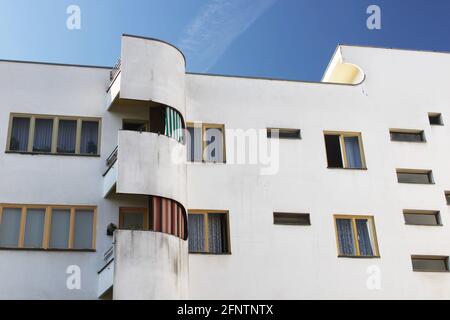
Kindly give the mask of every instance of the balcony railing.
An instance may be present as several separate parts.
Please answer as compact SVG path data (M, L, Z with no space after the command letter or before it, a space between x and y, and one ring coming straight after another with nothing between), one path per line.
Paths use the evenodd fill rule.
M119 58L116 64L115 64L113 68L110 72L110 82L112 83L115 79L117 75L120 71L121 67L121 61Z
M111 154L110 154L106 160L106 164L107 168L103 175L104 177L115 163L117 161L118 151L118 147L117 145Z

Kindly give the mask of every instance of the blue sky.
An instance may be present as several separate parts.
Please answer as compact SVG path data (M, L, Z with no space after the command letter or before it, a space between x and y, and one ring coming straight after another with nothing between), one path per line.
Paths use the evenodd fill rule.
M187 58L188 71L318 81L338 43L427 50L450 51L450 1L446 0L241 0L32 0L0 0L0 59L24 60L110 66L114 64L120 54L120 34L126 33L158 38L174 44L183 50ZM376 3L381 8L382 30L366 29L367 7ZM81 30L70 30L65 26L68 15L65 11L69 5L78 5L81 10Z

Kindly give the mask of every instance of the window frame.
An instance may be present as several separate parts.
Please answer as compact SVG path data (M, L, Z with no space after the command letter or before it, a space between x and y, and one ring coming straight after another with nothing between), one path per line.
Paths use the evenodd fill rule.
M231 255L232 251L231 250L230 227L229 212L228 210L212 210L196 209L188 210L188 218L189 220L189 215L193 214L202 215L204 220L203 224L204 228L203 233L204 231L205 251L203 252L189 252L189 254L193 254L216 255ZM209 237L208 218L209 214L224 214L226 222L226 238L227 236L226 242L227 248L226 252L220 253L209 253Z
M405 225L412 226L424 226L428 227L443 226L440 210L423 210L409 209L405 209L403 210L403 214L405 221ZM427 215L434 216L436 220L436 224L431 224L407 223L405 215Z
M335 232L337 250L338 254L338 258L361 258L366 259L377 258L381 258L380 254L375 224L375 220L374 216L370 215L360 215L338 214L334 214L333 217ZM353 244L355 249L356 255L345 255L341 254L340 246L339 241L339 236L337 223L336 219L347 219L351 220L352 224L352 231L354 235ZM359 219L367 219L370 223L370 230L373 236L373 241L372 245L373 255L371 256L364 256L360 254L359 244L357 239L358 235L357 231L356 222Z
M144 207L120 207L119 210L119 230L132 230L134 229L125 229L123 228L125 215L128 214L144 214L144 219L143 224L144 222L143 230L134 230L135 231L146 231L150 230L149 227L149 218L148 209Z
M19 239L17 247L0 247L0 250L22 250L55 251L89 251L96 252L96 237L97 215L97 206L73 205L58 205L12 204L0 203L0 223L2 223L3 209L6 208L10 208L21 209L21 218L19 234ZM61 209L70 210L70 218L69 235L68 248L50 248L51 224L53 212L53 209ZM73 248L75 233L75 218L76 210L93 210L92 237L92 244L91 248L81 249L77 249ZM45 209L44 222L42 246L38 247L26 247L24 246L27 211L29 209Z
M362 138L362 132L342 131L331 131L325 130L327 131L323 131L324 143L326 159L328 169L336 169L359 170L367 170L367 164L366 164L364 148ZM340 145L343 167L330 167L328 164L328 155L326 145L326 136L328 135L339 136L339 145ZM359 148L361 160L361 168L353 168L348 166L348 161L346 153L345 144L345 137L357 137L358 139Z
M102 119L99 117L88 117L76 116L56 115L36 114L20 113L10 113L7 137L6 148L5 153L32 154L55 155L76 156L99 157L101 153L101 139ZM76 129L76 136L75 153L67 153L57 152L59 127L59 120L69 120L76 121L77 124ZM33 151L35 132L35 123L36 119L47 119L53 121L51 152L45 152ZM13 118L25 118L30 119L30 122L28 136L28 145L26 151L21 151L11 150L10 147L12 131ZM84 121L98 122L97 152L96 154L86 154L80 152L82 123Z
M202 161L190 160L186 161L189 163L212 163L217 164L222 163L226 163L226 145L225 128L225 124L210 123L194 122L186 122L186 131L189 127L196 128L201 128L202 134L202 143L201 141L202 149ZM205 160L205 156L204 151L206 147L206 129L221 129L222 131L223 157L223 161L209 161ZM187 144L187 138L186 141Z
M432 272L443 273L450 272L449 260L449 256L439 255L417 255L413 254L412 256L411 254L411 263L412 271L415 272ZM424 269L414 269L413 259L418 260L443 260L445 264L446 270L442 270Z

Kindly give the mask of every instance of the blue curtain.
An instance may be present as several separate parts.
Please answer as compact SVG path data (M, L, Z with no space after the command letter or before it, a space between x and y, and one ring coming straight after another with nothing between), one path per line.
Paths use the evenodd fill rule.
M76 140L77 120L59 120L58 138L57 151L59 153L75 153Z
M27 151L29 134L30 120L29 118L22 118L14 117L12 123L12 127L10 145L10 150L15 151Z
M189 252L206 252L205 248L204 219L204 214L189 214L188 219L188 226L189 238L188 242L189 246Z
M208 233L209 253L226 253L225 234L225 224L226 222L224 214L208 214Z
M97 154L98 150L97 151L98 145L98 129L99 123L96 121L83 121L82 124L81 140L80 149L80 153L85 154Z
M351 168L362 168L361 154L360 151L359 145L359 141L358 137L344 137L346 155L347 159L348 167Z
M53 121L52 119L36 119L35 122L34 138L33 147L33 151L40 152L51 152L52 141Z
M357 219L356 222L357 231L358 235L358 242L360 251L360 255L365 256L373 256L373 250L372 246L369 232L368 227L368 220L366 219Z
M352 221L349 219L336 219L339 242L340 255L356 255L356 251L354 245L354 238L352 226Z

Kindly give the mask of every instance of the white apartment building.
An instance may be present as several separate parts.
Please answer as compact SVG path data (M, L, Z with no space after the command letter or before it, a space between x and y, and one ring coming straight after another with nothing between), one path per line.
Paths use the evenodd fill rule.
M450 253L450 165L450 54L339 45L320 83L187 73L185 57L176 47L158 40L123 34L120 62L113 68L12 61L0 61L1 112L0 117L0 231L0 299L442 299L450 299L449 257Z

